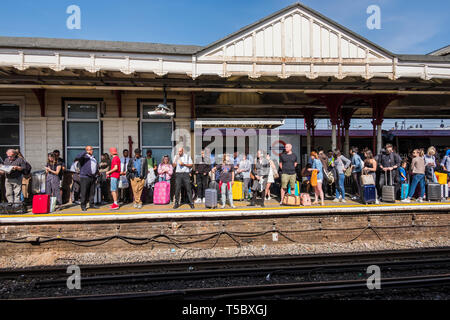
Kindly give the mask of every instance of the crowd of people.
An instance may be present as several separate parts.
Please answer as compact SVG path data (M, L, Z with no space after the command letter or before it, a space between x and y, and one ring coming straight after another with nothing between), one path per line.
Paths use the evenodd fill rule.
M232 189L237 180L242 187L243 199L247 200L249 206L264 205L265 201L278 196L281 205L285 194L312 193L314 197L313 204L322 205L327 198L336 202L346 202L347 194L355 201L362 200L363 178L370 176L376 187L375 203L380 203L383 185L394 185L396 199L409 202L414 198L419 202L423 202L426 191L426 183L437 183L436 171L450 176L450 148L441 158L434 147L413 150L408 157L402 159L393 146L389 143L376 156L368 149L360 150L356 147L351 147L348 158L338 149L326 152L321 148L312 151L306 163L302 166L298 156L292 151L292 145L287 144L277 160L273 160L269 153L263 150L258 150L255 155L238 153L218 155L211 154L210 149L205 149L193 159L183 148L179 148L172 161L169 155L163 156L159 163L152 155L152 151L148 149L144 157L140 149L135 149L131 158L128 150L124 150L120 158L116 148L109 148L109 154L102 154L99 160L95 159L93 147L87 146L83 152L76 156L73 164L67 170L58 150L48 154L47 163L45 167L45 193L55 197L59 207L63 204L62 191L64 172L69 172L71 177L70 202L80 205L82 211L111 203L110 209L116 210L124 203L133 203L134 208L142 208L144 202L152 202L153 186L158 182L170 182L171 200L174 210L186 203L192 208L197 204L205 204L205 193L208 188L217 188L221 208L225 207L228 201L230 208L235 208ZM4 191L7 203L21 203L30 198L29 186L31 177L31 167L18 150L10 149L6 153L6 159L1 161L0 173L4 179ZM401 196L402 184L410 184L406 195Z

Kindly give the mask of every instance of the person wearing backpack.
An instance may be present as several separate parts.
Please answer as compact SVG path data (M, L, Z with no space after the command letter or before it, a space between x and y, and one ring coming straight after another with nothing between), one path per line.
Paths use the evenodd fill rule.
M29 190L30 188L31 174L32 166L28 163L19 150L16 150L18 154L18 157L23 159L25 162L25 167L23 171L22 186L22 201L26 201L30 200L29 198L30 194Z
M350 150L351 160L352 176L354 185L356 185L357 193L357 194L352 197L352 200L356 200L360 198L361 192L361 183L360 183L362 171L364 164L361 158L358 153L358 148L353 146Z

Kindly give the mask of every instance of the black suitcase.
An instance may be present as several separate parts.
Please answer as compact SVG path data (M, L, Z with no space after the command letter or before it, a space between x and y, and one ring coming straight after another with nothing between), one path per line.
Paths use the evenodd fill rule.
M387 175L386 171L384 172L385 176L385 184L386 185L382 186L382 201L385 202L395 203L395 186L391 183L393 183L392 171L388 171L390 172L390 184L388 184Z
M427 190L426 194L428 202L429 201L440 201L441 199L442 192L441 185L437 183L428 183L427 186Z
M27 206L22 203L9 204L7 203L0 203L0 213L3 214L11 215L12 214L26 214L27 212Z

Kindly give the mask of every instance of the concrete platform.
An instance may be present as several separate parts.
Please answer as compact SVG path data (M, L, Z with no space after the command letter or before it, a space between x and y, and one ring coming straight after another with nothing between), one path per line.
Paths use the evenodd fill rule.
M403 213L450 212L450 202L443 202L403 203L398 200L395 204L383 203L376 205L365 205L349 200L345 203L336 203L332 201L325 201L325 206L280 206L277 200L266 201L266 207L249 207L247 201L234 201L237 208L233 209L227 205L225 209L208 209L202 204L197 204L195 209L191 209L187 204L175 210L169 205L146 205L141 209L133 208L132 204L123 205L119 210L110 210L108 204L97 209L90 209L86 212L82 212L79 206L69 206L52 214L34 214L30 213L22 215L0 215L0 224L18 224L80 222L111 221L156 220L178 220L199 218L204 219L218 219L244 217L270 217L300 215L358 214L371 213Z

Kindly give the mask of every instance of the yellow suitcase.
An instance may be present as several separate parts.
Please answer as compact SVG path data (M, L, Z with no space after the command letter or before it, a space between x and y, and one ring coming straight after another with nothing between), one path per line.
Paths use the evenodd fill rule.
M446 184L447 184L447 176L449 176L445 173L435 172L435 174L438 180L438 183L443 185Z
M232 188L232 192L233 200L237 200L240 201L244 200L243 183L242 181L234 181Z

